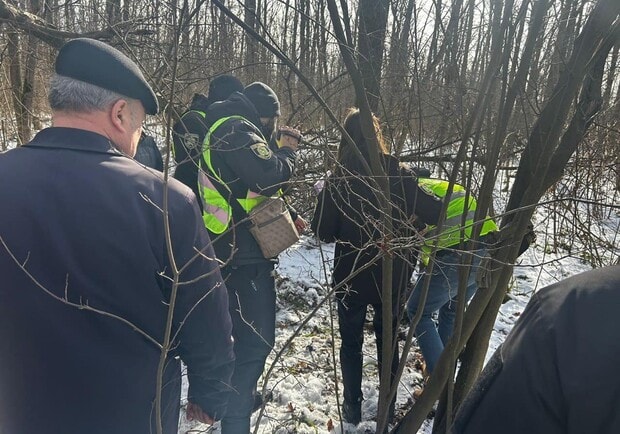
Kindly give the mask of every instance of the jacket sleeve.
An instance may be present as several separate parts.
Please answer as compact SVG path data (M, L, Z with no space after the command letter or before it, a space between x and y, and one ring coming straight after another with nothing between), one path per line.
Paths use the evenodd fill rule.
M470 434L486 432L522 433L533 432L556 434L569 432L564 425L565 416L561 410L562 390L558 375L557 344L554 340L553 328L539 296L535 294L504 343L499 349L462 405L458 413L451 432L455 434Z
M186 204L171 222L173 252L176 265L181 271L174 314L174 323L176 351L187 366L189 386L188 399L197 404L214 419L220 419L225 412L234 364L232 333L232 324L229 313L227 292L206 230L200 218L195 196L188 194Z
M176 122L173 128L174 159L177 164L187 164L195 162L199 156L201 151L203 141L208 130L205 123L205 118L194 112L187 112L180 120Z
M235 129L220 153L226 164L250 190L265 196L272 196L290 180L294 170L296 152L289 148L284 148L272 150L262 137L255 133L247 124L239 122L235 125Z
M437 225L441 211L443 203L440 198L431 193L426 191L420 187L414 174L410 170L402 168L401 175L405 188L407 207L417 218L421 220L423 224Z
M311 229L320 240L326 242L333 242L338 238L340 222L340 213L331 193L331 186L328 180L325 187L319 194L317 203L311 223Z

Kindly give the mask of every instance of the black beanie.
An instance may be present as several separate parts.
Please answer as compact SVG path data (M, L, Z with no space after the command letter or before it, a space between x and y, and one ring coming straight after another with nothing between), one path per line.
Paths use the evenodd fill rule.
M254 82L244 88L243 93L254 105L260 117L272 118L280 115L280 106L278 98L274 91L267 85L261 82Z
M428 169L424 167L420 166L412 166L410 168L417 177L426 178L430 178L431 176L431 171Z
M214 101L222 101L227 99L234 92L243 92L243 84L239 79L231 75L220 75L211 80L208 93L209 100Z
M157 113L159 108L157 99L155 94L136 64L124 54L107 44L93 39L85 38L78 38L67 42L59 51L55 64L55 72L60 75L82 81L117 93L121 95L141 101L146 113L152 115Z

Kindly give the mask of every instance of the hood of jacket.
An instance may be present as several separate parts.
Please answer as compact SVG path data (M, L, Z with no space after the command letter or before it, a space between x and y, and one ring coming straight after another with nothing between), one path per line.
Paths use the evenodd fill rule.
M260 129L260 118L256 109L249 99L239 92L234 92L229 98L229 99L211 104L207 112L205 121L207 125L211 125L221 118L236 115L244 117L258 129Z

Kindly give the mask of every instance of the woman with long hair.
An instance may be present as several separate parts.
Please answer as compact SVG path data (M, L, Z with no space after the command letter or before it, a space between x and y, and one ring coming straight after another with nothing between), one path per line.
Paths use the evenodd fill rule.
M391 302L393 315L392 328L394 338L414 260L415 252L410 242L417 228L428 224L436 224L441 210L441 202L418 187L414 173L400 165L398 159L389 154L388 147L382 136L378 119L373 115L373 125L379 148L374 150L369 139L364 135L359 109L351 109L345 119L344 128L352 140L343 135L338 149L338 165L320 193L312 222L312 229L323 242L336 242L332 283L336 290L339 329L341 338L340 359L344 390L343 419L356 425L361 421L363 344L363 327L369 305L373 307L374 314L373 323L377 347L377 357L380 373L382 361L382 302ZM371 153L377 153L388 181L389 194L384 197L375 176L369 171L371 164ZM382 300L383 259L387 255L392 258L392 300ZM391 370L393 380L398 364L398 346L395 338ZM386 213L391 220L392 232L387 234L381 222ZM394 416L395 398L390 405L388 419ZM388 209L383 209L382 204L388 203Z

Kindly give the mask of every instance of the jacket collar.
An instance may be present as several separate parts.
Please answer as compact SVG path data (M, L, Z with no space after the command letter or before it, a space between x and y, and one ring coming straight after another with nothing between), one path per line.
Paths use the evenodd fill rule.
M79 129L63 127L51 127L42 130L28 143L24 146L28 147L49 148L62 149L118 155L125 155L117 150L109 139L95 132Z

